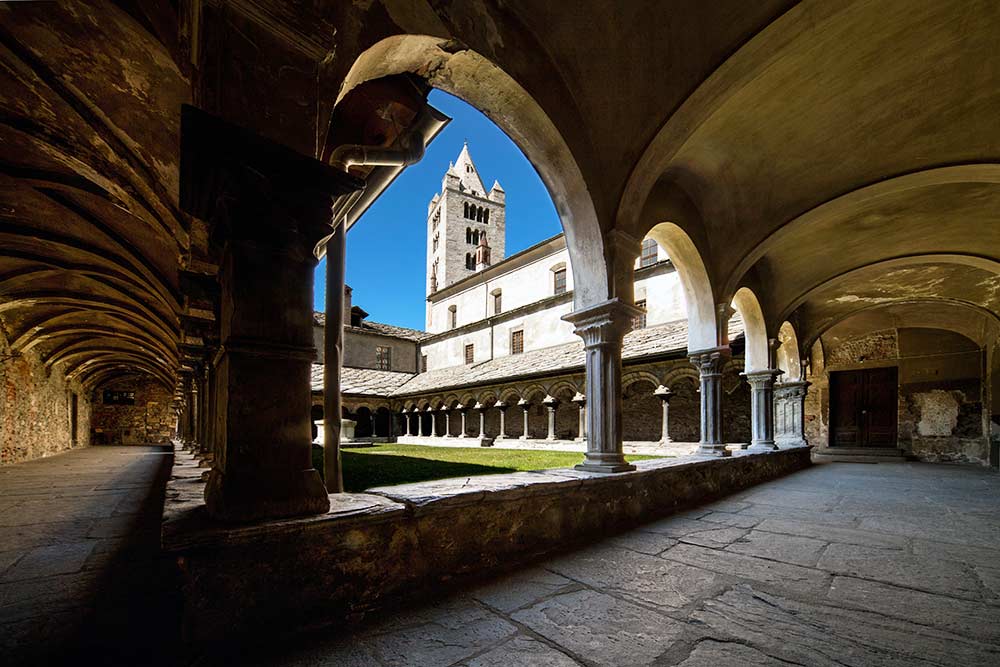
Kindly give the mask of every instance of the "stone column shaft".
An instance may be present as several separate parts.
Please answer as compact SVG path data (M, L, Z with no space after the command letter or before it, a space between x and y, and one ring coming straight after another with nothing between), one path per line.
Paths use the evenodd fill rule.
M499 412L500 413L499 418L500 422L499 427L499 432L498 439L507 438L506 429L506 422L505 418L507 409L507 405L502 407L498 406Z
M579 441L586 441L586 399L584 395L580 393L578 393L573 397L572 402L576 403L578 408L578 434L576 440Z
M654 391L654 395L660 399L662 404L661 429L661 436L660 443L665 445L671 442L669 434L669 403L672 396L670 389L661 385Z
M481 439L485 437L485 408L479 408L479 429L478 438Z
M525 403L520 406L523 408L523 432L519 439L525 440L529 440L528 424L529 426L529 413L530 403Z
M777 449L774 437L774 385L775 379L782 371L770 369L765 370L748 372L743 374L751 386L751 417L752 439L750 449L767 451Z
M324 475L327 489L332 493L339 493L344 491L340 448L342 404L340 382L342 370L344 337L343 324L345 301L346 237L345 224L340 224L328 241L326 247L326 265L324 347Z
M700 445L696 453L700 455L723 456L730 455L722 440L721 378L723 365L730 352L728 346L692 353L690 357L691 363L698 368L700 376L700 410L701 432Z
M586 388L584 392L588 402L587 419L587 450L584 462L576 467L581 470L606 473L620 472L635 469L624 458L622 436L622 418L621 355L622 339L631 326L632 320L641 310L616 298L572 313L562 318L574 325L576 334L583 338L585 353Z
M467 437L467 431L466 433L467 424L466 426L467 409L460 410L461 420L461 432L459 436L461 438Z
M556 411L558 406L558 401L549 395L543 402L545 405L547 412L547 431L546 440L551 441L555 440Z
M450 423L450 410L446 410L444 414L445 414L445 436L451 436Z

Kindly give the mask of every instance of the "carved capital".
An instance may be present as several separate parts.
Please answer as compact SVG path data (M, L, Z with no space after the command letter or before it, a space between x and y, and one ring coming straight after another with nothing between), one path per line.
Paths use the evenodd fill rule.
M583 339L585 348L590 348L608 344L620 345L623 337L631 327L632 319L644 311L617 298L564 315L562 319L574 325L574 332Z
M753 371L739 374L747 379L748 383L753 387L761 387L773 384L776 378L784 373L784 371L773 369L764 369L766 370Z
M689 361L698 369L701 376L716 376L721 375L723 366L731 355L731 349L727 346L723 346L689 353Z

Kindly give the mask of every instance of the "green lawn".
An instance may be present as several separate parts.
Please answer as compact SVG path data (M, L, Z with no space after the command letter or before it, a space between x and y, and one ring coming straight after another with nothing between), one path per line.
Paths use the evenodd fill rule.
M548 451L474 447L464 448L393 444L361 448L342 449L345 491L359 492L372 487L393 485L454 477L495 474L574 466L584 460L581 452ZM322 449L314 448L314 464L322 473ZM628 455L629 461L656 458L652 456Z

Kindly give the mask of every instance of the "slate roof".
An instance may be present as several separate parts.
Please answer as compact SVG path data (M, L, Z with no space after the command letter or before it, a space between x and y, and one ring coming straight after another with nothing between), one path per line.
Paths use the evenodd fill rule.
M353 394L383 396L388 396L415 376L411 373L343 367L341 377L341 391L345 394ZM323 392L323 376L324 366L320 364L312 364L311 387L313 391Z
M576 342L501 357L475 364L450 367L417 374L343 367L341 383L343 393L386 397L436 391L459 386L497 383L521 376L563 372L581 368L584 364L583 342ZM623 359L627 360L668 353L685 353L687 345L687 320L679 321L633 331L625 336L623 348ZM323 391L323 365L314 364L312 368L312 391ZM737 314L729 322L729 339L734 340L743 335L743 323Z
M433 335L426 332L372 321L364 320L359 327L351 326L345 327L346 330L358 333L370 333L393 337L405 340L419 342ZM313 314L314 323L318 326L325 326L326 317L324 312L315 311Z

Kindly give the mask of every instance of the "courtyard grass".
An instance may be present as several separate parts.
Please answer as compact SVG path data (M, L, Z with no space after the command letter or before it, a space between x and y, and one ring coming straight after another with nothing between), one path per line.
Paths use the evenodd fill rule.
M394 485L447 478L507 473L574 466L583 460L583 452L574 452L471 447L466 448L395 444L385 444L362 448L348 448L342 450L343 471L345 490L349 492L360 492L372 487ZM314 448L314 465L322 472L322 449ZM627 459L632 461L659 457L644 455L628 455Z

